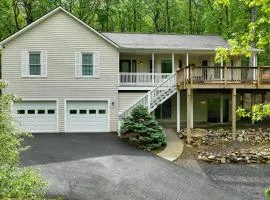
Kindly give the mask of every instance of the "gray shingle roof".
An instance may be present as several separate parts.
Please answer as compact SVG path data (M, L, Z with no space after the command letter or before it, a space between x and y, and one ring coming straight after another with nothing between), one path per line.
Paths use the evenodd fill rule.
M152 34L130 33L101 33L111 40L117 44L122 48L135 49L165 49L188 50L214 50L218 47L224 47L229 48L228 42L219 36L214 36L192 35L168 34Z

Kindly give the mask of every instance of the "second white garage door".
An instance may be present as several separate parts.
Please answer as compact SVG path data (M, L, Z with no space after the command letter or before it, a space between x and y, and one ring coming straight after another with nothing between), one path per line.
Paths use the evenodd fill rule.
M67 132L107 132L109 131L108 120L108 102L106 101L67 101L66 104L66 126Z

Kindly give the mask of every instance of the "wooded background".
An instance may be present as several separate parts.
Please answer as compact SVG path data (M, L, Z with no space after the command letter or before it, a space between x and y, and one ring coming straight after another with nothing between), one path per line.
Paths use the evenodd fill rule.
M132 32L155 33L171 33L192 34L215 35L221 35L226 39L243 35L247 30L248 24L256 19L260 14L260 9L253 9L249 7L241 0L230 0L230 4L218 4L213 0L0 0L0 40L5 38L31 23L56 7L61 6L95 29L102 32ZM259 66L270 65L270 48L268 44L259 57Z

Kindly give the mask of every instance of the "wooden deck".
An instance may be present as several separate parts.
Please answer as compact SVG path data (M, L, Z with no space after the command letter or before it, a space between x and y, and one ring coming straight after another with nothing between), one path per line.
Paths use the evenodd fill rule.
M177 86L179 90L184 90L189 88L196 89L234 89L232 88L241 89L270 89L270 67L265 67L184 67L177 70L177 76L176 78L177 82Z

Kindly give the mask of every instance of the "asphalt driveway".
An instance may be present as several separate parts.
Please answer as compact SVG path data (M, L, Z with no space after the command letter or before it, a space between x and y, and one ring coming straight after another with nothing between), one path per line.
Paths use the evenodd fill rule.
M203 173L199 173L192 167L188 165L179 166L155 156L150 153L139 150L119 140L115 134L83 134L79 133L77 134L35 134L33 139L27 139L26 143L32 146L30 150L22 154L21 161L22 165L38 168L49 183L48 194L50 196L62 195L66 199L95 199L140 200L138 199L156 200L175 199L184 200L237 200L248 199L246 195L238 191L222 185L218 184Z

